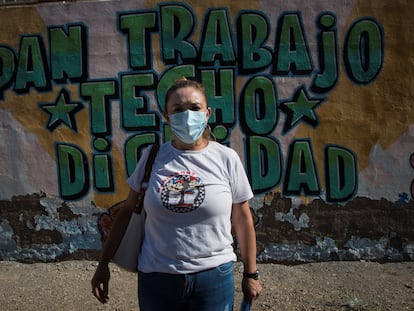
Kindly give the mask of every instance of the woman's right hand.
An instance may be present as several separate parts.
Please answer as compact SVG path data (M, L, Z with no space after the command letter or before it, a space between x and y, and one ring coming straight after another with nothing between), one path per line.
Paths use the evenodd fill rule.
M91 281L92 291L93 295L103 304L108 301L109 284L110 276L109 263L113 257L119 245L126 230L132 214L138 201L138 193L131 188L128 197L124 204L125 204L120 210L114 222L111 230L107 239L104 243L98 266Z
M109 288L110 272L108 264L103 264L99 263L94 275L91 281L92 291L93 295L103 304L107 302L109 298L108 294L109 292Z

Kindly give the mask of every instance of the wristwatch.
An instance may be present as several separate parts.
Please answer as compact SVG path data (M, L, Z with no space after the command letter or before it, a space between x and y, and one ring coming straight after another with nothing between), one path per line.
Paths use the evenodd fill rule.
M254 279L257 280L259 279L259 271L257 270L253 273L251 273L243 272L243 277L248 278Z

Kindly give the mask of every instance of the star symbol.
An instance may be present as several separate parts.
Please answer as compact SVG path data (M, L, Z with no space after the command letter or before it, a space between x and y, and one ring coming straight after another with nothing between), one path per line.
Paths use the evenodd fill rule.
M285 102L280 105L280 109L287 114L286 120L283 131L285 133L294 127L298 125L300 121L306 122L315 128L319 123L319 121L314 109L323 102L323 99L310 99L305 89L301 86L295 93L292 101Z
M57 127L63 124L77 133L77 128L76 124L75 115L78 112L83 109L83 105L79 102L71 102L70 97L70 93L66 89L62 89L56 99L55 103L39 103L39 107L43 110L50 115L48 122L47 127L50 131L54 131Z

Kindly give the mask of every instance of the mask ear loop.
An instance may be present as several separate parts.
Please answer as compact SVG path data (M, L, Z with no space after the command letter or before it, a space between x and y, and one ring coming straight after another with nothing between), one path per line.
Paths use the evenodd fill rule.
M209 124L208 123L207 127L209 135L209 139L215 141L217 141L217 139L212 130Z

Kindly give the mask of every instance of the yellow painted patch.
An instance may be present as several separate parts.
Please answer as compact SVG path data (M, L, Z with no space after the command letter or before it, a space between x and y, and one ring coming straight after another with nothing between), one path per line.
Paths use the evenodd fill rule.
M360 171L366 168L369 164L369 154L374 145L379 144L385 149L398 139L408 128L414 120L414 112L412 99L414 94L414 50L412 46L412 41L414 30L414 22L411 15L414 10L414 1L393 1L380 0L376 1L359 1L356 5L345 29L349 29L349 27L354 20L364 16L372 16L383 26L385 46L383 67L378 77L371 83L365 86L353 84L347 77L342 63L340 68L341 72L338 84L325 101L316 111L320 121L319 127L313 129L305 125L300 125L295 133L296 137L310 137L319 169L323 170L323 150L326 144L337 144L353 150L357 156ZM344 34L340 35L340 52L342 53ZM318 174L323 174L322 170Z

